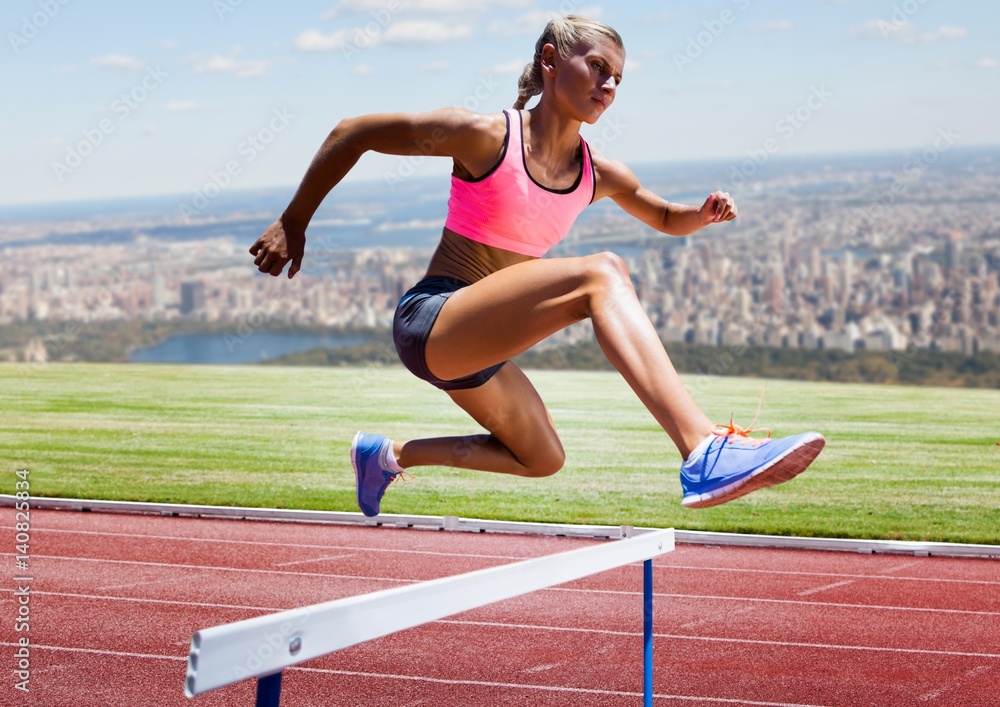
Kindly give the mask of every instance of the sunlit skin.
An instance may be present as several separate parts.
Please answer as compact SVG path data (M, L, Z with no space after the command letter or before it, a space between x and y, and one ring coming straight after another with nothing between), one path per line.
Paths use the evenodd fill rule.
M600 347L685 458L714 428L687 392L636 295L624 262L612 252L573 258L533 258L475 242L445 229L426 274L451 276L472 284L454 293L444 305L429 336L425 352L427 365L436 377L447 380L468 375L519 354L551 334L581 320L590 319ZM469 179L487 173L499 159L507 131L503 114L484 115L452 107L426 113L377 114L342 120L320 148L287 210L249 249L259 270L277 277L289 263L289 278L301 269L306 227L321 201L366 151L403 155L411 153L414 144L430 146L430 154L452 158L456 175ZM394 441L394 450L401 467L439 465L530 476L552 475L562 467L566 457L550 414L532 384L514 364L508 363L482 387L447 392L487 432L460 437ZM593 124L612 106L621 81L626 55L612 41L581 42L566 59L550 43L542 49L543 92L536 106L523 113L525 162L532 178L551 189L572 187L583 168L579 134L582 123ZM711 193L700 207L673 204L645 189L625 165L592 150L596 181L595 201L609 196L630 215L665 234L686 236L712 223L732 220L738 214L732 198L724 192Z

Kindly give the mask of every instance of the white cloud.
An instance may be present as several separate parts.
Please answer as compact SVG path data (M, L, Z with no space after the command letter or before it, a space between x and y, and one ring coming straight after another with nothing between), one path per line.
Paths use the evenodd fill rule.
M384 26L366 26L353 29L340 29L326 35L316 30L309 30L299 35L292 43L298 51L334 51L348 48L365 49L384 43L402 44L437 43L472 37L472 28L468 25L426 20L404 20L389 23Z
M143 65L137 60L129 56L113 54L94 58L89 61L90 65L113 70L131 72L140 70Z
M390 9L386 0L341 0L321 15L321 19L332 19L345 16L365 14L375 17L392 17L403 12L450 13L459 13L482 12L495 7L513 9L530 7L534 0L479 0L473 3L466 0L397 0L395 13Z
M977 63L977 67L983 69L995 69L1000 68L1000 61L994 58L990 57L982 57Z
M253 78L263 76L270 67L270 63L264 61L244 60L237 59L235 55L227 56L215 55L205 59L196 60L193 72L198 74L209 73L221 73L230 74L238 78Z
M384 32L384 40L388 43L435 43L467 38L472 36L472 31L470 25L465 25L423 20L412 20L391 23Z
M168 101L165 107L168 112L186 112L196 110L203 107L195 101L185 100L179 101Z
M37 141L31 144L33 147L48 148L56 147L64 143L63 137L52 137Z
M294 48L300 51L335 51L347 47L352 41L350 30L337 30L327 36L316 30L307 30L296 37L293 43Z
M645 62L627 57L622 72L623 78L630 73L639 71L644 68Z
M783 31L793 30L794 26L792 22L784 19L752 24L749 27L749 31L755 33L760 32Z
M387 3L383 0L341 0L321 15L321 19L332 19L339 16L369 12L387 11Z
M512 19L496 19L491 22L487 32L492 35L517 35L540 34L545 25L551 17L545 12L538 9L522 14Z
M479 73L490 75L496 74L503 75L515 75L520 76L526 65L526 61L519 59L516 59L496 64L481 69Z
M959 27L943 25L932 31L920 32L913 23L907 21L899 22L893 22L882 19L866 21L863 25L850 30L849 34L853 37L886 39L906 44L928 44L940 41L963 39L968 36L968 30Z
M488 29L488 34L501 36L514 35L530 35L537 36L541 34L550 19L563 15L561 12L538 10L531 10L509 20L505 19L498 19L491 22ZM598 20L603 13L603 7L596 5L588 7L574 8L573 13Z
M432 61L423 67L424 71L435 73L442 73L451 70L452 64L446 61Z
M358 76L369 76L375 74L375 69L369 65L364 64L360 64L352 68L351 73Z

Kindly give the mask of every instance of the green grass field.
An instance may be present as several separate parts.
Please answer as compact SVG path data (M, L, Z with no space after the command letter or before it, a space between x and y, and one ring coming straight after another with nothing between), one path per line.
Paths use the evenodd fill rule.
M1000 391L686 377L696 399L712 420L750 423L765 382L767 390L759 423L778 436L813 429L827 436L827 447L808 472L791 482L709 510L685 510L679 506L678 453L617 374L598 372L529 372L553 413L567 452L566 468L551 478L529 479L440 468L415 468L413 481L392 485L382 506L385 512L519 520L645 526L791 535L947 541L1000 544ZM6 475L0 490L12 494L17 469L30 469L31 495L356 511L348 446L359 427L398 438L468 434L480 431L445 395L396 368L311 368L61 364L0 364L0 466Z

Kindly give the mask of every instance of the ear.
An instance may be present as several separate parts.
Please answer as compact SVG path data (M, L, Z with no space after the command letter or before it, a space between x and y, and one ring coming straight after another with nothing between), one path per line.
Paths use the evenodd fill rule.
M551 76L555 76L556 70L556 64L558 52L554 44L548 43L542 47L540 62L542 74L547 74Z

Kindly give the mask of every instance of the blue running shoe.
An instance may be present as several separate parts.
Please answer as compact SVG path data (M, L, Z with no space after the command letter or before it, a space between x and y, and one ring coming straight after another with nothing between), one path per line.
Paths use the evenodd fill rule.
M779 439L749 437L748 432L730 422L729 426L721 426L713 432L714 438L700 446L681 467L680 476L683 493L682 506L689 508L705 508L725 503L759 489L786 482L805 470L825 446L825 438L818 433L810 432Z
M380 513L380 502L389 484L399 475L383 467L380 461L380 455L384 447L389 444L389 439L382 435L365 433L358 431L353 440L351 450L351 460L356 476L356 493L358 506L366 516L373 517Z

